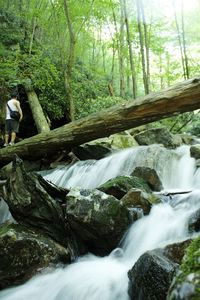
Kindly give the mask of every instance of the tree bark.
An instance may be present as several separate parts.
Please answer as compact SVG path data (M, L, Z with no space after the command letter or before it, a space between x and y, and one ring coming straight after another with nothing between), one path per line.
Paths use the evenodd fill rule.
M26 91L30 108L32 112L32 115L36 125L39 134L40 133L46 132L50 131L50 128L45 117L41 106L36 93L34 92L36 91L31 91L27 89L26 90Z
M69 151L73 147L81 144L101 137L105 137L118 132L162 119L176 114L194 110L200 108L200 77L188 80L171 87L165 90L142 97L134 101L126 102L122 104L84 118L58 128L46 133L42 133L33 137L24 140L11 147L0 149L0 165L5 164L12 160L14 154L16 154L23 159L33 160L48 156L58 151L65 150Z

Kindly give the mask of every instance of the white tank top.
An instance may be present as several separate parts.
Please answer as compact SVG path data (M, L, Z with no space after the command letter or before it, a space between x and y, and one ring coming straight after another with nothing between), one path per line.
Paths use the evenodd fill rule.
M10 109L14 111L18 111L16 107L13 102L15 101L12 99L8 101L7 104L9 105ZM6 119L12 119L10 116L10 111L7 105L6 106Z

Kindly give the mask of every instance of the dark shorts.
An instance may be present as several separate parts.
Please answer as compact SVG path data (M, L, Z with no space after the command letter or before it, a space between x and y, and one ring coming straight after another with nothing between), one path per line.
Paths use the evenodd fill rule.
M6 119L5 126L5 133L7 134L11 134L13 132L18 133L19 129L19 121L12 119Z

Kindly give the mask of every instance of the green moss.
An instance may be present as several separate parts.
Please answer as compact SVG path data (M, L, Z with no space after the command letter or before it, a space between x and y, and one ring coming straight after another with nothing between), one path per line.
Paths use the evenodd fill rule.
M188 248L182 264L181 266L181 270L185 276L189 275L191 273L197 273L199 276L200 274L200 236L194 240L190 245Z
M190 296L189 300L197 300L199 299L200 291L200 236L194 240L190 245L187 250L180 268L180 272L178 276L176 277L175 282L175 286L181 286L184 282L188 282L188 277L191 273L193 276L193 280L189 283L193 284L194 288L194 293ZM177 299L173 297L169 299Z
M112 188L118 188L126 192L132 188L137 188L142 190L148 193L152 192L151 191L147 183L141 178L139 178L135 176L118 176L117 178L111 179L99 187L97 188L105 193Z
M156 204L161 203L161 200L159 196L152 193L153 194L149 194L148 200L152 205Z
M13 223L9 221L6 222L0 225L0 236L1 236L5 235L8 231L12 230L16 230L14 229L18 230L18 229L22 230L25 228L22 225Z

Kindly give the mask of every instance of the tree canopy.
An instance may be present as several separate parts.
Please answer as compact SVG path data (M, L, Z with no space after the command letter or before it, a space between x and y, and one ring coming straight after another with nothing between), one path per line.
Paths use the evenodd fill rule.
M194 77L199 75L199 49L198 45L200 26L198 18L200 10L199 0L191 0L189 4L186 0L155 1L143 0L80 0L14 0L6 1L0 0L0 88L2 103L6 100L13 89L20 91L30 86L36 93L46 116L51 122L65 118L66 122L84 117L92 113L119 103L162 89L182 80ZM174 130L179 130L184 124L197 119L195 113L188 113L176 119L172 118L164 122Z

